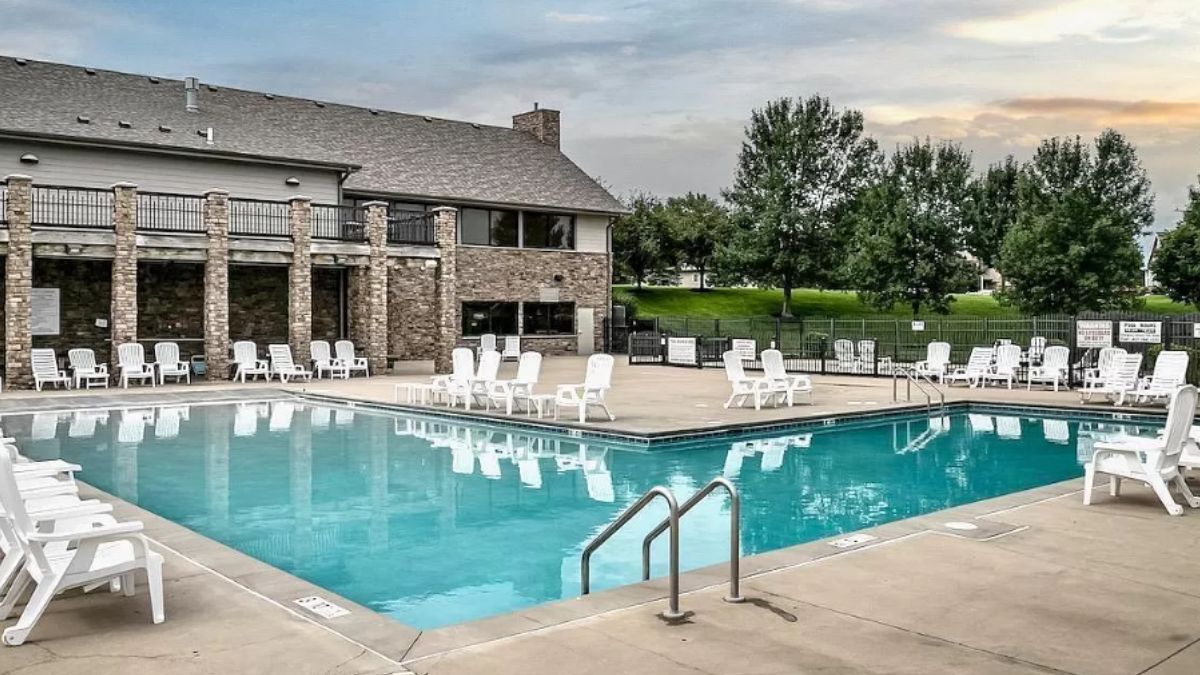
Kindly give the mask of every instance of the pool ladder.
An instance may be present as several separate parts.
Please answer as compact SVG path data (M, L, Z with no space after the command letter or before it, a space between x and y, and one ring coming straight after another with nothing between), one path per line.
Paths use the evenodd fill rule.
M893 402L899 402L897 382L901 375L906 379L906 401L912 402L912 388L915 383L917 388L925 397L928 414L932 415L935 409L934 395L937 396L936 409L940 411L945 408L945 395L941 387L925 374L913 368L905 366L898 366L893 369Z
M724 488L730 496L730 594L724 598L727 602L738 603L744 600L740 593L740 496L732 482L718 475L681 505L677 501L672 491L664 486L655 486L642 495L638 500L628 507L598 535L585 546L581 558L581 595L590 594L590 560L593 553L655 498L663 498L668 505L669 515L645 536L642 545L642 579L650 579L651 544L664 531L668 532L669 547L668 580L669 587L668 610L661 615L668 620L679 619L686 615L679 608L679 522L682 517L717 488Z

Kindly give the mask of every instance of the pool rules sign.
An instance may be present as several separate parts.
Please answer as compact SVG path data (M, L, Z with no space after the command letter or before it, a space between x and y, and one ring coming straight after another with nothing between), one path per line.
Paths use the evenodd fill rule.
M1158 321L1120 321L1119 341L1123 343L1138 343L1157 344L1162 342L1162 323Z

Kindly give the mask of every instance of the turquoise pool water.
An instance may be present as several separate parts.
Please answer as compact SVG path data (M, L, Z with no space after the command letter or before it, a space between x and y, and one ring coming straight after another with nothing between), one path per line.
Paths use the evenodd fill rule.
M906 417L647 448L516 430L286 401L3 416L3 427L33 458L61 457L83 465L83 480L216 540L415 627L432 628L502 613L579 594L579 555L584 544L649 487L664 483L683 499L718 473L734 479L743 495L742 547L749 555L1079 476L1093 437L1110 433L1148 433L1150 427L1000 414L955 414L944 418ZM689 569L724 561L728 550L727 498L717 492L683 520L682 568ZM657 506L636 519L593 557L593 589L604 589L640 579L640 539L666 512ZM665 572L665 549L655 550L656 574Z

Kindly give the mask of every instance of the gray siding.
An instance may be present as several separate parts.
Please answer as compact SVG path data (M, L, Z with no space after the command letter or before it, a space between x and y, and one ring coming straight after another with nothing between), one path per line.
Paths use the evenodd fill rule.
M143 191L191 194L200 194L211 188L227 189L233 197L274 200L283 200L300 193L320 203L338 203L338 177L336 172L264 164L196 158L156 155L148 153L68 146L6 139L0 139L0 177L13 173L32 176L36 184L106 188L119 181L132 181ZM40 160L37 165L21 164L18 159L25 153L34 153ZM300 186L289 186L283 181L292 175L300 180Z

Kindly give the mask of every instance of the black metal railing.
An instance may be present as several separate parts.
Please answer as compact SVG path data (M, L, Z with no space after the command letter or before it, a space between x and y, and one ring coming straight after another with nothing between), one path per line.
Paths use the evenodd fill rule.
M290 212L289 202L230 198L229 203L229 235L234 236L250 236L291 238Z
M432 245L436 243L435 213L426 212L401 211L391 211L389 215L387 226L387 242L395 244L415 244Z
M362 242L367 240L367 230L366 209L361 207L313 204L311 208L311 231L313 239L337 240L355 242Z
M32 226L53 226L110 229L113 227L113 191L108 189L48 186L33 186L32 191Z
M204 210L205 199L202 197L176 194L138 192L137 229L144 230L194 233L205 233Z

